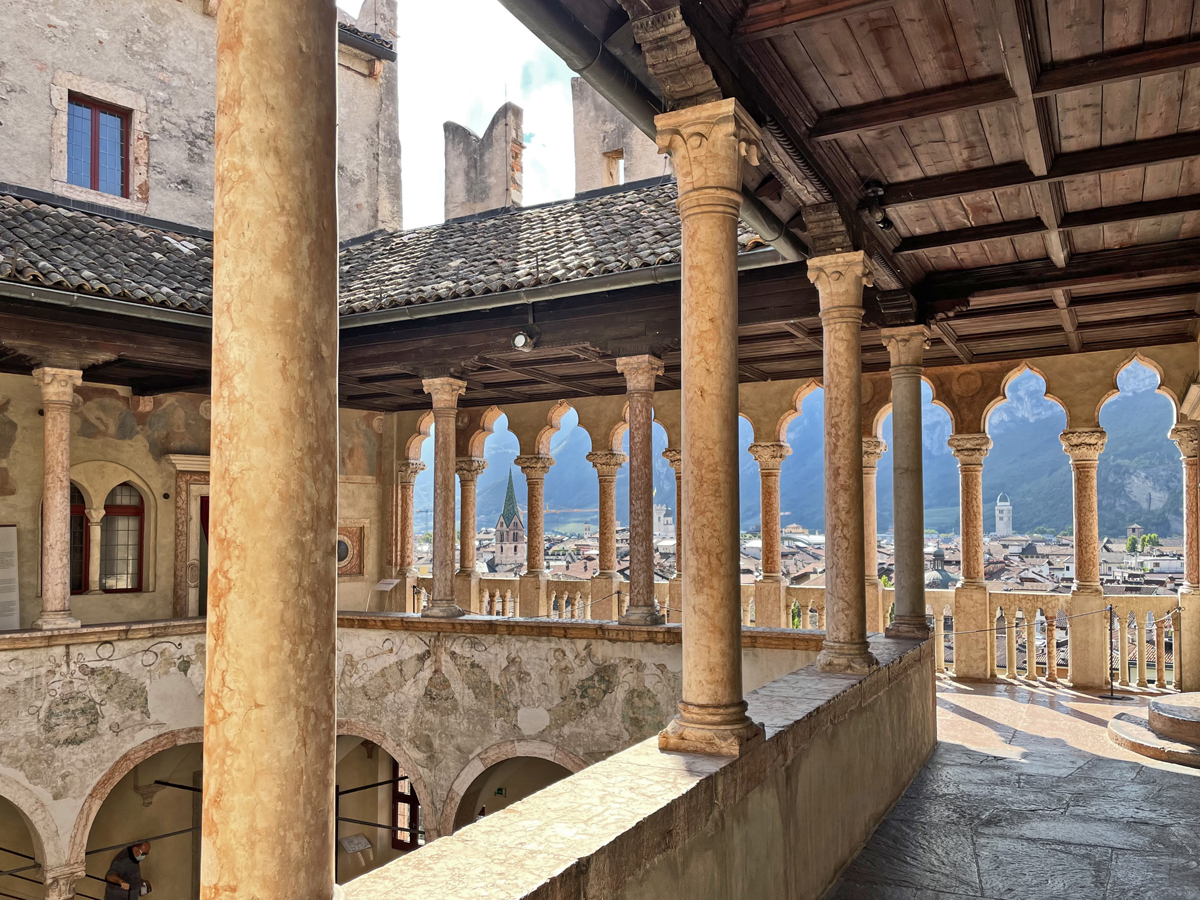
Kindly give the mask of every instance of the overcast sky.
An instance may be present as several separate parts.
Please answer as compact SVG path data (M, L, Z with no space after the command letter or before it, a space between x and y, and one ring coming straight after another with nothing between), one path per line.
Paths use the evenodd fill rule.
M402 145L403 210L405 229L442 222L444 202L443 122L456 121L480 135L506 98L523 107L525 136L523 201L527 205L572 196L574 187L570 70L495 0L445 0L439 3L411 3L400 0L398 45L400 138ZM338 5L357 17L362 0L338 0Z

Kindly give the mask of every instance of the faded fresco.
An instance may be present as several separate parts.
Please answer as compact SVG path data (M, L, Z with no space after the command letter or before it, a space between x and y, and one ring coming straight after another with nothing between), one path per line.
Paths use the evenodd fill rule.
M77 402L75 410L76 434L83 439L110 439L124 441L144 439L153 458L157 461L170 454L209 455L210 425L206 414L210 401L206 396L191 394L172 394L153 398L152 408L142 412L132 409L128 398L111 389L80 386L76 390L82 402Z
M0 497L15 495L17 490L8 468L7 462L16 440L19 427L16 421L8 415L11 404L11 398L0 396Z
M72 645L6 652L0 660L0 722L4 723L4 741L0 743L0 769L19 770L31 786L46 792L53 800L85 796L113 762L127 750L165 731L202 724L205 644L204 634Z
M673 714L681 694L680 654L677 646L562 639L342 629L339 633L339 717L366 721L397 737L420 769L436 806L441 803L458 775L476 753L502 742L521 739L548 741L593 763L659 732Z
M339 476L376 478L380 470L382 447L382 417L379 413L345 410L339 410Z

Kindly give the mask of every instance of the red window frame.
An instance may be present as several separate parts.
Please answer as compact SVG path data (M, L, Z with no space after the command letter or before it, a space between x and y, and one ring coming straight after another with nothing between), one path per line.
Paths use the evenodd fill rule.
M74 93L68 93L68 103L85 107L91 109L89 183L88 189L99 192L99 155L100 129L98 112L102 111L118 117L122 120L122 132L123 140L122 153L121 192L120 197L129 198L130 150L131 119L130 110Z
M141 505L105 505L105 520L110 516L136 516L138 520L138 560L136 586L131 588L109 589L100 588L105 593L133 593L142 591L144 571L145 549L144 531L145 527L145 500L143 496ZM135 490L141 498L141 491L129 482L123 482Z
M86 593L89 588L90 538L90 528L86 516L84 503L72 503L70 507L70 518L78 517L83 519L82 575L81 586L78 590L72 589L70 593L76 595ZM72 485L72 490L76 486Z
M393 777L391 810L392 842L393 849L409 851L417 849L425 843L423 829L418 833L395 831L400 827L416 828L421 829L422 816L421 811L421 804L410 779L404 779L408 787L408 792L401 791L401 773L398 762L393 759ZM404 806L407 816L407 821L402 823L399 813Z

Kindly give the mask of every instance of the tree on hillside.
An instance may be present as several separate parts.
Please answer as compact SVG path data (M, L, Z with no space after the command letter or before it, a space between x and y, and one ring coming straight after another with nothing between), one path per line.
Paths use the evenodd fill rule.
M1125 548L1127 553L1136 553L1139 548L1139 542L1137 536L1131 535L1127 539Z
M1144 551L1149 548L1160 546L1160 540L1157 533L1150 533L1142 536L1141 543L1141 549Z

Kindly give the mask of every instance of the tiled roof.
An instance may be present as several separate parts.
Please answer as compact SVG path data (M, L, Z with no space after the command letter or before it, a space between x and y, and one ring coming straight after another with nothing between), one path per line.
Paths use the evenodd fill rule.
M393 42L387 40L377 33L363 31L355 26L345 23L339 22L338 27L340 30L378 45L389 50L393 49Z
M379 234L344 250L341 267L340 302L344 313L370 311L535 287L680 261L680 220L675 206L676 184L654 182L649 185L483 216L408 231ZM742 251L763 243L754 232L741 225L738 242Z
M658 182L532 207L505 210L409 231L377 233L344 246L340 259L340 308L346 314L468 297L577 280L680 261L680 221L675 206L676 184ZM212 239L192 229L171 230L171 224L89 211L43 198L37 200L0 193L0 279L197 312L212 312ZM739 245L742 252L764 244L745 225L739 227Z
M212 280L212 240L43 203L0 194L0 279L190 311L211 312Z

